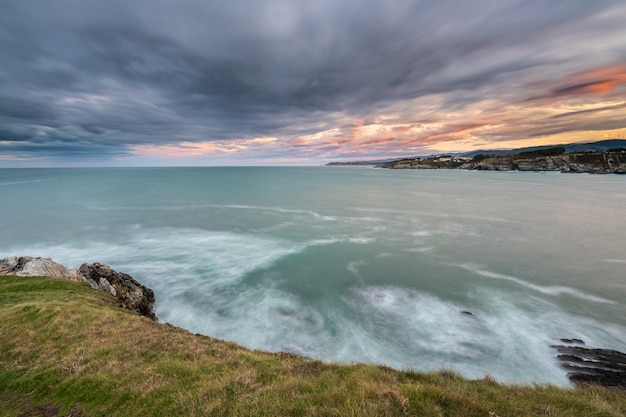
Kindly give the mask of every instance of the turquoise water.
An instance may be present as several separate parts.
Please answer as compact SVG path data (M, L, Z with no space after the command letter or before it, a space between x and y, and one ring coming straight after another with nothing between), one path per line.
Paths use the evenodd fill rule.
M399 171L357 167L270 168L0 169L0 256L27 255L48 257L74 268L85 262L104 262L153 288L157 296L156 313L162 321L253 348L291 352L328 361L382 363L393 367L423 370L451 368L469 377L483 377L487 372L501 381L567 383L565 372L559 368L550 345L560 338L579 338L594 346L626 351L626 176L417 170Z

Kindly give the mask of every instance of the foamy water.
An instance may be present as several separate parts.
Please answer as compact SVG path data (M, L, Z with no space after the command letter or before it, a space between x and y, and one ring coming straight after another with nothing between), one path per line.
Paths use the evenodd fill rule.
M626 177L527 173L470 173L462 171L396 171L365 168L319 168L245 168L0 170L3 199L0 209L0 256L17 255L45 256L75 268L84 261L102 261L152 287L157 297L156 312L160 319L196 332L236 342L252 348L291 352L328 361L380 363L403 369L454 369L471 378L489 374L502 381L568 384L549 345L561 338L579 338L594 346L626 351L626 227Z

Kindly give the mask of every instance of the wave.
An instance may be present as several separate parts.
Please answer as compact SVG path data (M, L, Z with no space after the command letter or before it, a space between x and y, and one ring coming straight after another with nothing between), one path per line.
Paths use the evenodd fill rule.
M47 179L40 179L34 180L20 181L10 182L0 183L0 186L13 185L21 184L34 183L47 181L51 181L57 179L55 178L51 178Z
M553 296L566 295L590 301L611 304L615 304L615 302L611 300L584 292L577 289L565 286L543 286L536 284L530 283L519 278L491 271L483 269L473 264L449 264L449 265L461 268L469 271L473 273L484 277L512 282L527 288L544 294Z
M565 373L557 364L549 347L551 329L541 328L542 317L534 317L513 303L503 302L501 296L493 293L486 293L472 306L445 300L423 292L390 286L368 286L354 289L354 307L368 318L368 332L374 340L370 342L376 351L375 358L385 357L384 363L396 364L404 360L404 368L407 362L419 369L433 370L452 367L468 377L479 378L488 372L497 379L511 382L532 381L547 381L561 385L567 385Z
M426 246L428 247L409 248L404 250L406 252L414 252L418 253L431 251L436 248L430 246Z
M522 225L527 224L516 220L512 220L499 217L468 215L464 215L458 214L458 215L447 213L441 213L427 212L416 210L406 210L384 209L376 209L360 207L356 207L351 209L353 210L363 212L381 213L396 214L417 215L429 217L444 218L450 218L474 220L478 220L502 223L518 224Z
M303 214L323 220L330 221L338 220L335 216L323 215L312 210L290 209L279 207L247 205L229 204L196 204L174 205L140 206L129 206L125 205L115 206L106 206L84 203L85 207L92 210L104 211L119 210L138 210L143 211L147 210L190 211L211 208L248 210L261 211L268 211L280 213L299 214Z
M356 277L357 277L360 283L364 284L365 281L360 273L359 268L363 267L366 263L362 260L358 261L349 262L346 268L349 272L350 272Z
M187 277L198 276L212 283L241 279L250 273L261 268L266 268L284 257L300 253L312 247L327 246L342 243L365 245L375 241L373 237L361 236L344 236L305 240L300 242L262 235L193 229L167 228L145 229L138 224L128 228L126 234L118 234L108 239L103 235L102 239L60 244L37 244L5 248L6 255L23 255L50 257L71 267L77 267L83 262L102 262L150 281L152 276L160 276L165 269L172 270Z
M287 257L302 253L309 248L340 243L357 244L367 243L346 237L315 239L300 242L255 235L194 229L144 229L138 226L113 240L90 241L67 244L12 247L10 253L50 257L75 268L83 261L101 261L130 274L154 290L157 297L155 312L160 319L191 331L236 342L254 349L290 352L326 361L379 363L402 369L434 370L450 366L468 377L483 377L487 371L500 380L515 382L543 381L563 385L568 384L565 374L554 362L548 344L555 337L569 336L592 341L590 336L578 331L579 326L552 305L546 304L533 313L506 299L506 294L482 291L468 304L450 301L422 292L399 287L366 285L361 273L369 261L361 260L349 262L343 267L358 279L358 285L333 287L323 298L311 298L289 285L301 285L272 266ZM492 278L521 280L468 265L464 266ZM286 286L282 285L285 279L293 280Z

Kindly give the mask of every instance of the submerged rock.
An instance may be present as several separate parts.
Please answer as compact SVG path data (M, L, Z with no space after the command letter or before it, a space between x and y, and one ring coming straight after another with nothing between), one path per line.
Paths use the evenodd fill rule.
M68 269L63 265L55 262L48 258L24 256L10 256L0 260L0 275L29 276L46 276L54 278L66 279L78 282L84 281L81 275L76 269Z
M94 288L109 292L117 298L123 307L134 311L139 314L150 318L156 321L156 317L152 309L155 299L153 291L133 279L130 275L113 270L107 265L99 263L84 263L80 266L79 271L83 278Z

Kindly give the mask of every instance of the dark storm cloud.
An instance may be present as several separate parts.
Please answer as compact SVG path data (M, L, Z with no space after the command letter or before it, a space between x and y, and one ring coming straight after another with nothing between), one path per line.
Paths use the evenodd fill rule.
M374 1L370 0L298 2L273 0L248 0L236 2L137 0L116 1L64 0L42 1L3 1L0 17L0 153L18 152L22 155L67 157L88 155L91 149L95 157L124 156L134 146L249 138L267 135L294 137L315 132L321 124L344 123L336 114L359 119L400 102L438 93L447 93L445 105L453 108L475 100L475 90L488 89L480 94L509 94L510 81L529 81L543 66L571 61L584 55L571 50L572 36L581 31L585 38L602 37L617 30L610 21L599 28L588 21L621 1L553 0L460 1ZM581 84L553 91L555 95L574 94L589 87Z

